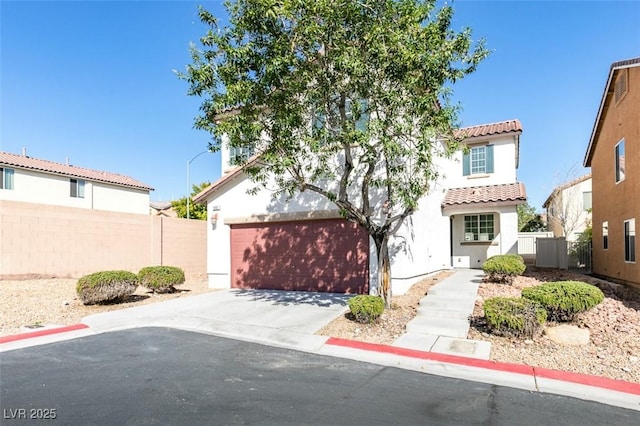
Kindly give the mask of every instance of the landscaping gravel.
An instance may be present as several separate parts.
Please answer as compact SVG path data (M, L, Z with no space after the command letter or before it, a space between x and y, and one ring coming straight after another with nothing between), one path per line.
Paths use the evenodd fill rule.
M640 383L640 300L634 292L626 291L625 287L602 280L576 273L566 271L534 269L517 278L512 286L487 283L481 284L468 338L491 342L491 360L501 361L586 374L633 382ZM519 297L522 288L558 280L573 280L587 282L598 286L605 295L604 301L592 309L579 315L573 324L589 331L591 339L587 345L563 345L553 342L544 332L541 336L531 339L523 339L500 337L491 335L485 325L482 307L483 301L492 297L502 296ZM548 323L545 327L553 327L558 324Z
M121 303L104 305L84 305L76 294L76 279L71 279L49 278L51 279L0 280L0 336L12 335L31 330L22 327L52 324L57 325L70 325L79 323L83 317L97 313L122 309L175 298L205 293L213 290L209 289L206 278L191 278L177 288L178 292L167 294L154 294L144 287L139 286L134 293Z
M586 374L640 383L640 302L636 294L625 294L624 287L577 273L554 270L538 270L531 268L523 276L517 277L512 285L484 283L480 285L468 339L491 341L491 360ZM592 283L599 286L605 294L604 302L582 315L573 323L590 331L590 343L584 346L562 345L553 342L544 334L533 339L508 338L491 335L486 327L482 310L483 300L498 296L519 297L522 288L547 282L560 280L574 280ZM385 311L379 322L371 325L354 323L344 316L340 317L320 330L318 334L373 343L390 344L404 333L407 322L414 318L420 300L431 286L450 273L442 273L435 277L428 278L414 285L407 294L393 298L393 308ZM546 324L551 327L557 324Z

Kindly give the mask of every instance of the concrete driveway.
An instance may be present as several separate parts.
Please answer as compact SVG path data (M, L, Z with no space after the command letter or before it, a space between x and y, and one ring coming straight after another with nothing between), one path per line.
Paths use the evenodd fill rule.
M97 333L138 327L168 327L208 333L250 341L286 346L294 345L304 350L316 350L326 341L326 337L312 335L313 333L348 310L347 301L351 296L342 294L299 292L268 290L238 290L234 289L181 298L117 311L102 313L83 318L82 322L90 327L92 331Z

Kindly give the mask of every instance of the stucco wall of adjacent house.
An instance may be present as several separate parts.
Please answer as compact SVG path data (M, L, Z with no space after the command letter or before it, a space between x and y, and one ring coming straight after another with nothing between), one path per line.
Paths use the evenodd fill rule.
M469 146L477 145L490 144L494 146L493 150L494 154L494 173L489 174L477 175L463 176L463 167L462 163L463 155L463 151L459 150L454 154L453 159L450 163L443 171L446 175L447 183L450 188L457 188L501 184L512 183L516 181L516 145L515 141L518 136L511 135L507 135L502 137L493 136L485 138L478 138L468 142Z
M451 262L453 267L466 268L481 268L483 264L489 257L500 254L517 254L518 231L516 206L497 206L483 208L450 210L453 247ZM464 224L464 216L474 214L494 214L494 239L485 242L475 241L465 241Z
M0 200L6 200L91 209L130 213L149 214L149 191L97 182L85 181L85 191L84 198L70 197L70 177L63 176L31 170L16 168L12 168L14 172L14 186L12 190L0 189Z
M580 234L586 229L589 224L591 219L591 215L584 203L584 192L592 192L592 179L587 179L570 188L564 189L562 198L565 211L567 213L568 225L567 227L568 235L565 236L567 241L573 241L577 240Z
M93 208L99 210L106 210L133 213L148 214L149 208L149 192L133 188L121 187L98 182L92 183L93 193Z
M638 244L638 238L636 234L636 262L632 263L624 261L624 221L635 217L636 229L640 229L640 163L640 123L638 119L640 100L640 67L629 68L628 92L617 104L612 100L610 107L604 113L600 135L596 143L591 163L593 195L593 273L633 284L640 288L640 256ZM624 181L615 183L615 145L624 138L625 140L625 163L626 175ZM608 221L608 249L603 249L602 223Z
M584 194L588 192L592 192L592 179L588 178L584 180L561 190L555 191L551 196L551 200L547 208L547 222L549 231L553 232L555 237L564 237L568 242L576 241L584 230L588 227L591 222L591 214L588 210L589 207L584 205Z

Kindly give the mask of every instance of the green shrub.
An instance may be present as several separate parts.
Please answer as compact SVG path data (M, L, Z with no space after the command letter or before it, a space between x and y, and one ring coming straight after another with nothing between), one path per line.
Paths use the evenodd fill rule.
M523 297L536 302L544 306L549 315L549 319L555 321L569 321L573 320L576 314L590 309L602 302L604 298L603 292L598 288L587 283L575 281L561 281L547 283L532 287L525 288L521 291Z
M511 284L515 276L520 275L525 271L526 267L523 258L518 255L508 254L506 255L498 255L490 257L482 266L485 276L486 281Z
M122 299L134 293L138 284L138 279L136 274L126 271L118 270L116 271L106 271L94 273L84 276L78 280L76 288L77 294L85 305L114 302Z
M172 266L153 266L149 267L146 267L140 270L138 276L141 285L151 290L155 293L170 293L175 291L175 286L183 284L185 281L185 277L184 273L180 268Z
M357 322L366 323L372 323L378 319L382 314L384 310L384 302L382 298L378 296L366 295L359 295L349 299L348 304L352 315Z
M546 320L547 316L546 310L538 304L525 298L496 297L485 300L483 307L484 313L488 325L492 332L498 335L518 337L533 337L542 331L542 326Z

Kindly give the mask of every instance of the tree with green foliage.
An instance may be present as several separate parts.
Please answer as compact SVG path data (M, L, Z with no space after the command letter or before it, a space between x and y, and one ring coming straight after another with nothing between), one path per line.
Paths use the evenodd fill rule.
M520 232L539 232L546 231L547 228L540 214L536 210L536 209L527 202L517 206L518 222L518 228Z
M192 191L189 203L189 219L206 220L207 218L207 209L206 205L193 203L193 197L205 189L210 185L210 182L203 182L197 186L196 184L192 185ZM176 212L179 218L187 218L187 197L183 197L170 203Z
M255 192L261 187L276 188L273 195L293 197L300 192L311 191L333 202L346 220L356 222L368 232L376 246L378 266L378 294L390 305L391 295L388 239L417 208L419 200L430 191L439 175L435 162L438 157L450 157L461 142L454 137L459 107L451 102L451 85L473 72L488 54L483 41L473 42L469 28L456 32L451 29L453 10L448 4L438 9L434 0L236 0L226 2L229 25L223 25L210 13L201 7L199 17L209 28L199 47L192 46L192 62L180 76L190 84L189 94L202 97L201 113L194 126L212 133L211 150L219 149L222 144L259 153L259 161L240 160L240 164L256 184Z

